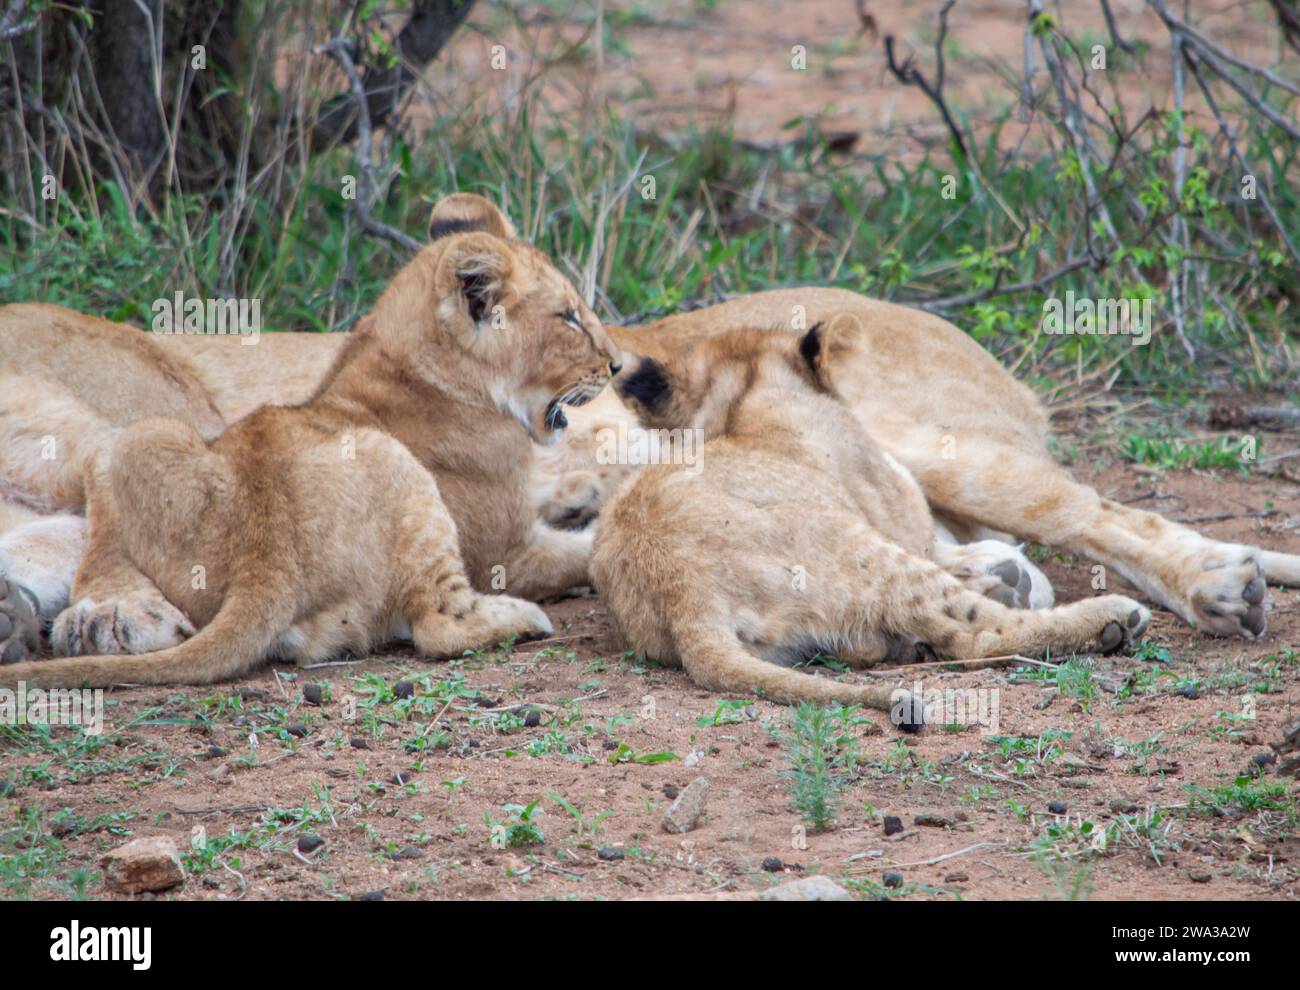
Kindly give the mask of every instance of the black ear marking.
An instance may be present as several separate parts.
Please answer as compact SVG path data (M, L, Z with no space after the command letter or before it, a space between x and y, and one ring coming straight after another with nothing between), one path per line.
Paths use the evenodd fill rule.
M428 240L432 242L455 233L486 230L486 227L482 220L458 218L440 219L431 220L428 231Z
M462 294L465 296L470 318L476 323L480 322L488 310L491 299L492 279L488 274L480 271L472 271L459 273Z
M809 366L815 371L816 362L821 352L822 344L820 334L823 324L818 322L800 339L800 353Z
M636 369L622 380L615 379L615 389L621 396L637 401L649 411L660 411L666 403L671 390L671 385L662 364L651 358L643 358Z

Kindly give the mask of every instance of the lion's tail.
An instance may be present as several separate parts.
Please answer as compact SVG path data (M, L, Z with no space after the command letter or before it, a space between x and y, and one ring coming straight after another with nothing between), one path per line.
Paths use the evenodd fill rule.
M882 685L845 683L783 667L750 654L733 631L702 615L678 614L670 623L682 664L691 679L707 690L736 694L757 692L770 701L792 704L806 701L823 704L858 704L899 715L899 727L907 731L920 729L921 714L910 693Z
M107 687L119 684L161 685L184 684L208 684L242 675L263 659L292 622L292 603L269 587L232 590L211 622L186 642L157 652L133 655L101 655L64 658L0 666L0 685L14 686L21 680L34 687L46 688Z

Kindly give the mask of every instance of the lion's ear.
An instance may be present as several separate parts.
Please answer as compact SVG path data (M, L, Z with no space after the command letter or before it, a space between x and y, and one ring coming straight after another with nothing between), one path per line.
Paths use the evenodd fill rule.
M833 370L845 350L858 346L860 338L860 326L856 317L847 313L834 315L829 321L817 322L799 341L799 351L802 359L808 367L817 383L827 391L834 393Z
M468 231L481 231L508 240L516 239L517 234L513 225L501 210L485 198L472 193L455 193L444 198L433 209L430 219L428 235L431 242L448 235Z
M468 324L477 325L492 314L495 307L504 303L511 286L512 270L508 246L493 238L480 234L473 234L457 240L439 260L435 294L445 308L443 317L459 324L460 319L468 318ZM458 309L460 314L459 320L455 314Z
M620 397L642 407L647 413L654 414L662 413L667 407L671 399L673 384L666 368L658 361L649 357L636 357L633 361L633 355L625 355L622 371L613 380L614 389Z

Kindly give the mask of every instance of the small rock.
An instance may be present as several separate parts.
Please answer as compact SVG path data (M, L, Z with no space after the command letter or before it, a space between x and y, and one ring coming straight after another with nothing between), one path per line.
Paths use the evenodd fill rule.
M390 854L389 858L394 861L403 860L411 860L422 859L424 856L424 852L416 846L409 845L398 851Z
M324 845L324 840L319 836L312 834L304 834L299 837L297 844L298 851L305 854L310 853L318 849Z
M888 888L898 888L902 886L903 880L903 875L897 872L887 871L882 874L883 885Z
M1211 882L1212 878L1212 874L1206 871L1197 871L1193 870L1188 873L1189 878L1194 882L1203 884Z
M324 692L323 688L320 684L312 683L304 686L302 692L304 701L313 705L322 705L324 698Z
M954 872L945 875L944 880L949 883L963 883L969 881L969 875L964 872Z
M208 779L219 782L227 779L230 774L230 768L228 764L219 764L205 774Z
M211 745L206 752L206 756L210 759L217 759L227 755L227 751L221 747L216 745Z
M1054 800L1049 802L1048 807L1049 812L1056 815L1066 814L1068 811L1068 804L1060 800Z
M127 893L165 890L183 883L184 876L176 845L170 838L161 836L136 839L108 853L101 860L106 886Z
M705 777L697 777L683 790L678 795L664 817L663 826L666 831L679 834L688 832L697 827L703 814L708 795L709 785Z
M947 827L954 824L953 820L942 815L931 813L922 813L915 816L914 823L917 826L936 827Z
M1198 688L1194 685L1185 685L1175 690L1172 694L1191 700L1195 700L1199 699L1200 695Z
M624 852L621 848L607 846L598 849L598 859L605 861L619 861L624 859Z
M360 901L383 901L385 898L383 890L374 890L361 894L356 898Z
M350 737L350 744L352 748L361 749L365 750L370 748L370 742L367 738L359 736Z
M529 709L524 716L524 725L527 727L538 727L541 722L541 712L536 709Z
M1137 805L1125 798L1114 798L1109 803L1109 808L1113 813L1122 814L1132 814L1139 810Z
M676 799L681 790L675 785L670 783L663 786L663 792L665 796L671 800Z
M302 738L308 735L309 731L307 727L304 723L290 723L285 726L285 731L289 734L297 738Z
M240 687L236 692L241 701L246 701L259 699L266 697L266 692L262 689L247 687Z
M784 867L782 862L778 857L770 856L763 859L761 866L763 870L774 873L782 871Z
M1040 697L1034 704L1034 708L1038 710L1044 710L1050 706L1056 698L1060 690L1054 688L1043 691Z
M408 699L414 696L415 692L415 685L409 681L404 680L396 683L393 688L392 692L394 697L399 700Z
M796 902L817 901L846 901L852 899L848 891L824 875L815 875L786 883L760 892L758 896L760 900L771 901L792 901Z
M902 832L905 828L899 816L885 816L883 819L883 828L885 836L890 836Z
M1277 754L1270 750L1254 754L1251 759L1251 764L1256 767L1261 768L1275 764L1277 760Z

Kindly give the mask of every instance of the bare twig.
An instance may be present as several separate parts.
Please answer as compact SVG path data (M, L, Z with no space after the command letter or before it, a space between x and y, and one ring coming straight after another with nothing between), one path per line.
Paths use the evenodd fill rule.
M317 54L327 54L336 61L348 79L357 114L357 157L359 169L357 196L353 203L353 210L361 227L368 232L392 241L412 253L419 252L421 244L403 232L374 218L371 212L377 190L373 159L373 143L370 113L364 86L349 52L346 39L335 38L313 49Z
M932 101L939 110L962 158L969 159L966 142L947 105L943 92L945 69L943 50L948 30L948 13L957 0L947 0L939 13L939 31L934 47L936 59L935 78L933 86L914 64L914 56L909 55L900 65L895 56L893 35L886 35L883 40L888 66L892 74L904 85L916 86Z

